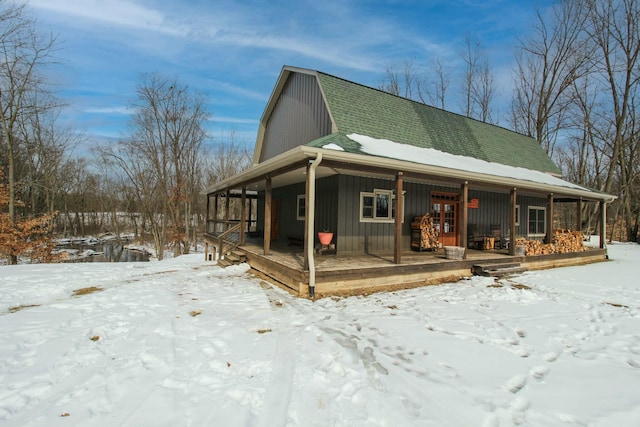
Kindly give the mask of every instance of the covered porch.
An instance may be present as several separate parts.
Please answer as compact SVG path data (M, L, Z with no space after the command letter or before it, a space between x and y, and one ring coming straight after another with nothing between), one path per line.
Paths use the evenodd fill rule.
M408 250L402 252L402 264L394 262L394 253L371 254L327 255L315 255L315 297L323 297L334 295L361 295L382 291L388 291L455 281L471 276L477 266L520 266L524 270L531 270L585 264L606 260L606 250L597 248L588 248L585 252L531 256L511 256L508 249L496 250L481 250L467 249L465 259L459 260L447 259L443 250L418 252ZM309 270L305 268L305 257L301 248L280 243L272 245L269 255L264 253L261 240L251 239L236 249L244 253L247 261L255 273L299 296L306 297L310 295L309 282Z
M481 263L518 263L531 268L542 268L599 261L607 258L603 238L599 250L547 255L542 258L516 255L516 247L512 243L502 250L478 251L468 248L470 190L500 195L505 201L501 215L507 242L518 236L518 197L534 197L545 202L539 210L547 217L538 233L549 244L553 234L554 207L559 203L574 204L576 211L576 231L581 229L583 203L597 203L601 213L600 235L605 235L607 197L577 186L569 187L546 181L546 175L538 181L477 173L368 156L360 156L338 151L301 146L257 165L247 171L214 186L208 191L208 227L206 236L215 251L222 255L235 246L246 254L246 258L253 269L282 284L300 295L320 295L342 293L365 293L392 287L417 286L445 281L470 275L474 265ZM316 180L332 176L355 176L391 181L394 201L394 218L391 224L392 251L373 254L366 250L356 254L340 252L342 242L338 241L338 255L317 255L315 237L318 230L316 199ZM442 251L416 253L409 250L405 224L411 217L403 211L407 185L447 185L456 196L452 204L457 212L453 236L456 245L465 249L462 260L446 260ZM274 220L273 197L274 189L293 185L304 182L302 203L298 207L305 230L298 238L302 247L288 248L274 238ZM256 224L261 227L258 240L253 240L251 230L256 220L251 213L260 210L262 217ZM239 200L239 217L231 217L229 206L233 199ZM260 192L264 195L262 208L251 209L252 200ZM338 239L351 234L351 229L341 233L338 226ZM219 208L219 200L225 204Z

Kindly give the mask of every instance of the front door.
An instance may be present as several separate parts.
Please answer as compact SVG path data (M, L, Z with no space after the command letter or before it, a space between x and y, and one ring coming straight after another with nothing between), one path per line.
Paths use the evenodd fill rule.
M439 233L439 240L442 246L458 246L458 225L459 195L454 193L431 193L431 214L435 228Z

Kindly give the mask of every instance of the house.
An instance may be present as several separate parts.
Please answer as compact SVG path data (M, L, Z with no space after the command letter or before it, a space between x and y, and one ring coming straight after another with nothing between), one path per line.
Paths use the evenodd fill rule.
M284 66L260 121L252 168L208 188L207 238L214 250L225 256L235 246L255 270L303 295L356 292L434 282L469 275L473 266L481 262L534 268L591 262L607 258L603 240L599 249L577 253L536 256L517 254L511 237L551 241L554 207L559 203L575 204L576 230L582 230L581 208L584 203L598 203L606 225L606 205L615 197L564 181L558 168L533 139L495 125L488 124L313 70ZM462 260L445 259L442 252L411 252L413 221L428 212L441 247L462 247ZM505 241L508 248L476 251L475 239L494 239L490 235ZM334 234L329 245L318 244L317 231L329 230ZM230 205L235 205L240 217L230 218Z

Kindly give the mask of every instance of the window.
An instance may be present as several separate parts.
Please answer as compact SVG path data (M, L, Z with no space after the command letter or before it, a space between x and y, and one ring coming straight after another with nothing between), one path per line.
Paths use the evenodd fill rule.
M298 195L297 198L297 220L305 220L306 208L306 196L304 195Z
M520 225L520 205L516 205L515 208L515 225L518 226Z
M528 235L536 237L544 236L546 233L546 208L544 207L530 206L528 210Z
M393 222L395 218L396 207L394 191L390 190L377 190L377 189L372 192L364 192L360 193L360 222Z

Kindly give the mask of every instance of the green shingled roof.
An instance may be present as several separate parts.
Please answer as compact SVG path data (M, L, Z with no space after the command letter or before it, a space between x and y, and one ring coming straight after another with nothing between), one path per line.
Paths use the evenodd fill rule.
M511 166L520 167L556 174L561 174L557 167L534 139L500 127L488 124L368 87L319 72L318 77L340 136L334 134L329 141L343 147L347 152L358 152L358 144L343 136L353 133L426 148L430 148L461 156L467 156ZM308 144L314 146L319 146L330 142L324 138Z

